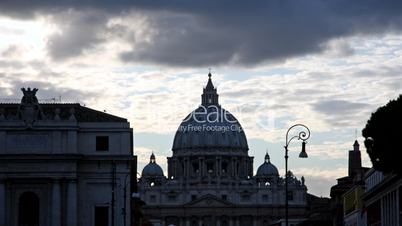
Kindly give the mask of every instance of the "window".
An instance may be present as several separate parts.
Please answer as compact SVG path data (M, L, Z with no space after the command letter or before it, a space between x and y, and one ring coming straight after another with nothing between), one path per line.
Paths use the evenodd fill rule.
M176 201L176 195L174 194L169 194L168 197L168 201L172 202Z
M288 191L288 192L287 196L289 201L293 201L293 197L294 199L293 195L293 191Z
M209 173L213 173L214 165L213 163L207 163L207 172Z
M241 196L241 201L250 201L250 195L249 194L245 194Z
M191 195L191 201L192 201L196 200L197 196L195 195Z
M155 195L151 195L150 198L150 202L154 202L152 203L156 202L156 196Z
M265 194L263 195L262 196L262 201L264 202L268 202L268 196L269 195Z
M109 149L109 137L107 136L96 136L96 151L108 151Z
M39 219L40 215L39 210L39 202L40 202L39 198L35 193L31 192L25 192L20 196L19 201L19 212L18 217L19 225L39 225Z
M223 200L227 200L227 195L223 195L221 196Z
M198 163L192 163L193 171L194 174L198 174L199 172L199 167Z
M108 226L109 224L109 207L105 206L96 206L95 209L95 222L94 226Z
M227 171L228 166L227 162L222 162L222 173L226 173Z

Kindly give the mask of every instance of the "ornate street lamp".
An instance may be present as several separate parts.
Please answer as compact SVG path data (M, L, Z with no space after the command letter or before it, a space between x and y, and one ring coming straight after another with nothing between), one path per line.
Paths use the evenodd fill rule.
M302 140L302 149L299 155L300 158L307 158L308 156L305 149L306 144L306 140L308 140L310 136L310 131L308 127L302 124L295 124L289 128L286 134L286 145L284 146L285 150L285 216L286 226L288 226L288 197L288 147L291 141L296 138L299 140ZM289 140L289 132L296 127L301 127L302 130L297 134L299 135L292 136Z

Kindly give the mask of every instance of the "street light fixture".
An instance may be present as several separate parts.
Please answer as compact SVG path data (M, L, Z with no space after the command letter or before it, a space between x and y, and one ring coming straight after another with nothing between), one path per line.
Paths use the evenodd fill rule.
M293 139L297 138L297 140L302 140L302 149L299 155L299 158L307 158L308 156L305 149L306 144L306 140L308 140L310 136L310 131L308 127L302 124L295 124L289 128L286 134L286 143L284 147L285 149L285 216L286 226L288 226L288 219L289 221L288 212L288 147L290 143ZM299 135L292 136L289 140L289 132L296 127L301 127L302 130L297 134Z

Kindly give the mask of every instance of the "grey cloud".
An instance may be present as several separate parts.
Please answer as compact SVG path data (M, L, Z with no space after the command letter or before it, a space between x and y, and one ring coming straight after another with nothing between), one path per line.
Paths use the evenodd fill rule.
M360 122L360 120L367 117L372 109L372 105L364 103L354 102L343 100L323 100L325 101L320 101L313 104L313 110L325 115L326 121L334 127L340 128L345 127L349 127L355 125Z
M388 77L398 79L398 77L402 77L402 66L397 65L391 66L386 66L382 65L384 66L379 66L373 69L369 69L359 70L355 72L351 73L355 76L360 77L373 77L377 76L382 77Z
M162 64L184 66L202 66L232 63L244 65L253 65L269 61L273 62L302 54L320 52L329 47L324 44L331 39L358 34L363 35L391 31L398 31L402 28L401 24L401 3L394 1L352 1L261 1L244 3L220 1L209 6L197 5L198 9L192 9L190 2L176 7L167 5L159 6L144 3L147 9L167 9L175 12L186 13L181 20L172 17L160 19L154 17L154 23L160 33L152 42L146 43L139 48L122 54L122 59L126 61L137 61L156 62ZM336 55L347 55L353 53L353 48L344 43L334 46Z
M107 20L106 15L102 12L90 10L83 12L69 10L55 16L57 24L60 26L61 32L50 36L47 44L48 50L51 57L56 60L61 60L80 55L86 50L94 47L98 44L104 41L102 34L106 27L105 24Z
M244 89L236 91L232 90L233 91L224 91L220 92L220 95L225 97L226 98L230 99L235 98L243 97L248 96L252 96L250 95L256 94L262 91L260 90L253 89L249 88L251 89Z
M120 54L120 58L127 62L141 62L154 63L175 66L206 66L233 63L243 65L254 65L266 62L276 62L287 58L304 54L322 52L328 48L326 44L329 40L355 35L361 35L382 34L386 32L399 32L402 28L402 2L395 0L357 0L353 1L345 0L309 0L303 1L277 0L267 1L259 0L251 2L220 0L193 1L175 0L170 1L160 0L153 1L143 0L134 1L124 0L83 1L73 0L56 2L48 0L31 2L26 0L17 0L0 3L0 12L9 15L17 16L21 14L28 15L36 15L40 12L46 12L50 14L72 8L80 12L102 11L105 18L114 15L120 15L131 10L141 11L148 19L153 29L157 31L150 41L135 40L132 44L132 48ZM60 59L81 54L83 50L91 48L103 41L100 37L102 31L107 20L100 17L84 17L77 18L69 17L62 20L66 25L63 35L52 37L52 41L49 46L51 55L56 59ZM344 43L335 47L335 55L347 55L353 53L353 48Z
M16 45L11 45L2 52L1 53L0 55L6 58L14 57L18 57L21 53L22 51L20 47Z
M19 102L22 96L22 92L20 89L24 87L39 88L37 95L41 102L51 102L53 98L57 100L61 97L62 102L67 102L84 103L88 100L92 98L97 98L100 94L92 92L80 90L72 88L66 88L50 82L40 81L30 79L26 79L30 76L26 74L16 73L4 73L0 72L0 78L4 84L8 84L0 89L0 102L10 100L13 102Z
M9 68L18 69L24 67L24 64L19 61L13 60L1 60L0 63L0 68Z
M74 89L57 87L53 83L34 81L26 81L16 80L11 83L13 88L11 89L12 93L12 98L21 98L23 93L19 90L23 87L39 88L37 95L39 99L45 102L50 101L54 98L57 100L61 97L62 102L84 102L86 96L88 96L88 93L85 93L79 90ZM91 93L90 95L95 96L97 94Z
M352 102L344 100L328 100L324 101L318 102L314 104L314 110L318 111L318 112L330 115L336 115L340 114L343 115L355 112L358 112L370 105L369 104Z

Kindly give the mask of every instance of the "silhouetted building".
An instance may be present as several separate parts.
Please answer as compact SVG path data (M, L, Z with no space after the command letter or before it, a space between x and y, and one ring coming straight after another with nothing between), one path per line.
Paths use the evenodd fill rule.
M325 197L318 197L314 195L308 194L307 197L308 210L307 219L301 223L296 226L331 226L332 224L332 215L330 209L330 199Z
M392 225L398 226L402 225L402 175L390 173L385 175L381 172L377 171L372 168L366 173L365 182L365 192L363 198L365 205L365 212L367 220L367 226L383 226Z
M157 163L155 155L151 155L149 164L144 167L139 184L141 199L147 204L142 208L144 215L148 217L154 226L162 225L189 226L267 226L276 222L283 223L285 212L285 184L276 167L271 161L267 152L265 159L261 159L262 164L258 167L256 175L253 174L253 158L248 155L248 146L246 136L240 124L234 116L219 105L217 90L212 83L210 73L208 82L202 93L201 105L184 119L176 133L172 146L173 155L167 158L168 168L168 174L166 178L162 169ZM290 226L302 222L307 212L307 188L304 183L304 178L298 180L289 170L289 206Z
M129 180L136 177L130 176L130 169L136 173L136 161L133 155L132 130L129 123L126 119L101 112L75 104L49 103L39 103L36 95L37 89L22 89L24 95L20 104L14 103L0 103L0 226L91 226L130 225L130 198L133 191Z
M357 226L364 225L364 217L362 214L362 199L364 180L364 175L368 168L362 167L361 160L361 153L359 148L359 144L356 139L353 145L353 150L349 151L348 176L337 179L338 183L331 188L330 197L331 195L331 208L332 212L333 226L355 225Z

